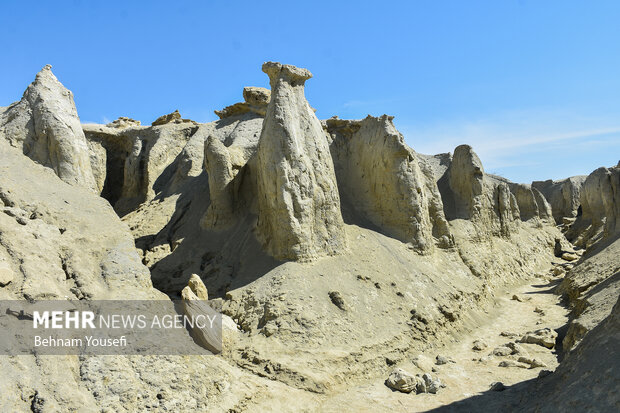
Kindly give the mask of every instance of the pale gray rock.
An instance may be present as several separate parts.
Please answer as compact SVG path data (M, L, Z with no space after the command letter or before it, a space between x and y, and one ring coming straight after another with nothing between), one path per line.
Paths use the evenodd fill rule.
M564 217L572 218L577 217L580 204L581 204L580 197L581 188L586 178L585 174L584 176L576 176L557 181L550 180L542 181L536 181L532 182L532 187L539 190L544 196L550 205L556 223L561 224Z
M347 244L340 207L340 202L333 164L326 137L319 122L304 96L304 82L312 76L309 71L292 66L269 62L263 65L263 71L269 75L272 92L262 130L257 153L258 175L258 218L257 233L269 254L280 260L312 260L321 256L338 254L344 252Z
M544 328L538 330L527 333L518 341L522 343L535 344L551 349L555 347L556 339L558 335L557 332L548 328Z
M0 138L5 140L36 162L51 168L64 181L70 184L84 187L94 192L98 191L91 167L89 151L76 109L72 93L59 82L52 72L50 65L46 65L36 76L35 80L26 90L21 100L8 107L0 116Z
M409 373L404 370L400 368L395 368L390 374L387 379L385 383L389 388L405 393L410 393L417 390L424 382L421 378Z
M568 236L574 238L573 244L582 247L587 247L602 239L611 237L620 232L620 165L609 168L601 167L590 174L582 185L580 197L582 213L570 229Z
M366 221L388 235L412 245L415 250L422 253L431 252L436 242L445 247L452 245L452 238L443 211L443 204L430 165L405 144L403 137L394 126L391 116L384 115L378 118L369 116L361 121L341 120L335 117L327 120L325 126L332 140L331 147L340 192L353 216L350 221L362 224Z

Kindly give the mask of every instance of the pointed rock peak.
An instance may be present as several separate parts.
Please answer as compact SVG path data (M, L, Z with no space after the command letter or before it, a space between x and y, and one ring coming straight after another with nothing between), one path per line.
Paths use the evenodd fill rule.
M58 176L65 182L85 187L93 191L98 191L92 171L88 146L76 109L72 93L60 83L51 70L51 65L46 65L36 76L34 82L28 86L19 104L12 107L9 116L0 120L0 136L4 135L14 146L22 148L24 154L36 162L53 169Z
M273 88L278 80L282 79L294 86L299 85L304 85L305 81L311 78L312 74L309 70L291 65L278 63L279 62L267 62L263 64L262 69L270 78L271 87Z
M52 71L52 66L48 64L43 67L37 74L33 83L36 86L44 82L49 81L54 82L58 86L64 89L64 87L58 80Z

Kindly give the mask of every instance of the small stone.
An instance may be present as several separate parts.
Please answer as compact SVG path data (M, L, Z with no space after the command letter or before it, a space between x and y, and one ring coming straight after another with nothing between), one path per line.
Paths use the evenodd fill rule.
M208 300L208 291L201 278L196 274L192 274L188 282L188 285L194 294L201 300Z
M577 254L571 253L563 253L561 257L563 260L568 261L574 261L580 258L579 257Z
M545 315L544 309L543 311L541 308L537 307L534 309L534 313L535 312L541 315Z
M518 334L513 332L503 331L500 334L500 336L512 338L517 337L520 335Z
M481 351L487 348L488 346L484 341L480 340L476 340L473 344L472 349L476 351Z
M527 368L531 367L527 364L523 363L513 360L504 360L499 363L499 367L510 367Z
M499 346L492 351L492 354L495 356L506 356L512 354L512 350L509 348L505 346Z
M523 301L518 295L514 294L512 297L512 301L513 300L520 302L524 302Z
M337 306L340 310L346 311L346 306L343 298L340 292L336 291L331 291L330 293L329 291L329 296L333 304Z
M449 363L449 362L454 363L455 363L453 360L447 357L439 355L437 355L436 358L435 364L438 365L443 365Z
M539 360L532 358L521 356L523 357L519 357L518 362L529 364L531 369L532 368L543 367L547 367L545 363L544 363Z
M505 390L506 388L506 386L501 382L493 382L490 386L490 391L498 391L500 392Z
M563 267L557 266L553 269L553 274L556 276L561 276L565 275L566 272Z

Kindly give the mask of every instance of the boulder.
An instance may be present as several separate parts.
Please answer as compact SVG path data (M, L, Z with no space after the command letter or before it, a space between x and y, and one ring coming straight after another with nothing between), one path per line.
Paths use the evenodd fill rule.
M267 252L277 259L308 261L322 256L339 254L346 250L346 238L334 168L327 140L320 123L304 97L304 82L312 76L308 70L278 63L268 62L263 65L263 71L269 75L272 92L261 134L257 152L258 210L257 233Z
M52 72L50 65L46 65L36 76L35 81L29 85L20 101L9 106L4 112L0 113L0 138L5 140L36 162L52 169L64 181L70 184L84 187L94 192L98 191L91 166L89 150L79 119L72 93L59 82Z
M555 347L555 342L558 335L557 332L548 328L545 328L527 333L518 341L522 343L535 344L540 345L545 347L551 349Z
M405 393L410 393L413 391L417 391L418 387L424 384L424 380L419 377L413 375L400 368L395 368L390 374L387 379L385 383L389 388Z

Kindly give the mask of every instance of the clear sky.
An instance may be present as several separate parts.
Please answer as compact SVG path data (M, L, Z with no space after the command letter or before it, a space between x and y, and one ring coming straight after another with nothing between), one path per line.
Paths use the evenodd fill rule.
M240 1L31 1L1 1L0 6L0 107L18 100L39 69L49 62L60 81L73 91L82 122L106 122L125 115L149 123L160 115L178 108L183 116L204 122L216 119L212 111L241 100L243 86L268 86L267 76L260 71L263 61L274 60L308 68L315 76L306 83L306 96L319 117L360 118L371 115L390 114L409 145L421 153L449 152L462 142L472 145L488 171L519 182L586 174L598 167L615 165L620 159L620 1L538 1L530 0L474 1Z

